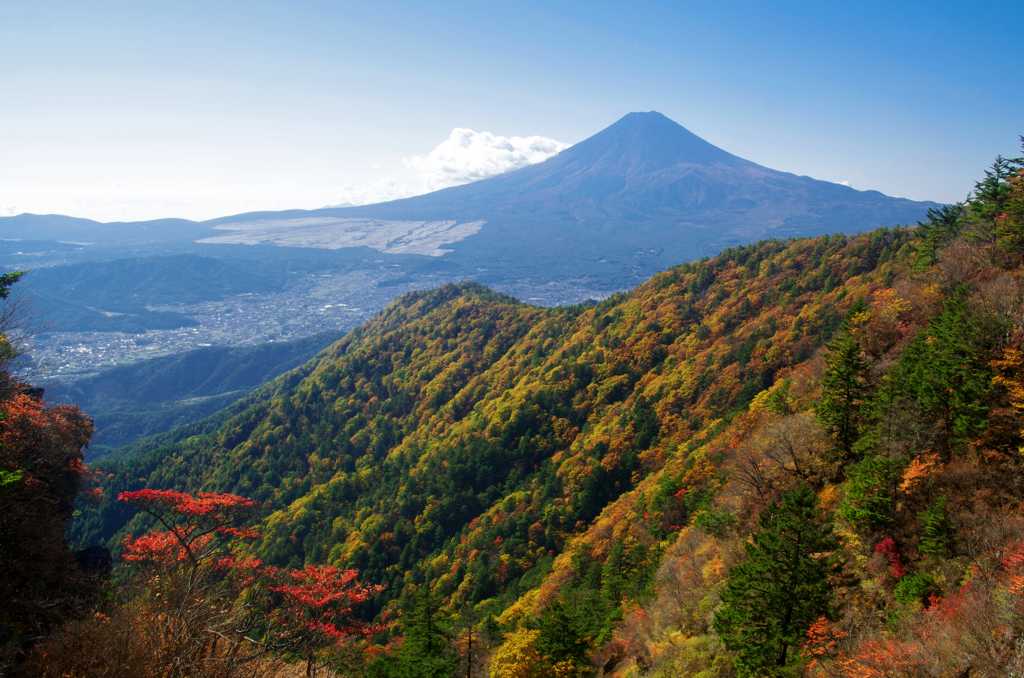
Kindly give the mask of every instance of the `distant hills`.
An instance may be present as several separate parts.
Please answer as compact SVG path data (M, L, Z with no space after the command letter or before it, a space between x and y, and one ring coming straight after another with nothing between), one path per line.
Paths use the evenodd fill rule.
M63 331L119 332L138 333L146 330L169 329L195 325L195 321L180 313L150 310L148 306L182 304L219 300L234 294L278 292L283 286L279 279L250 267L192 254L138 257L104 262L92 262L42 268L30 271L24 279L24 287L34 298L34 305Z
M233 294L278 292L283 288L281 281L273 276L248 267L222 261L214 258L184 254L173 256L133 258L109 262L94 262L32 271L25 279L26 285L34 292L72 300L109 311L126 313L137 312L147 305L160 304L185 304L222 299Z
M437 245L453 268L453 278L470 277L485 281L587 278L609 287L626 287L674 264L714 254L727 247L765 238L860 232L919 220L937 203L912 201L769 169L719 149L658 112L630 113L613 125L544 162L484 180L407 199L365 206L249 213L199 223L175 219L133 223L102 224L68 217L25 215L0 219L0 230L8 237L73 240L105 246L159 247L172 243L200 253L220 246L194 242L242 231L250 234L245 241L262 250L279 243L296 247L296 228L335 230L344 237L308 237L308 246L333 248L367 244L381 251L403 251L403 237L428 238L445 223ZM373 231L383 227L397 235L374 239ZM482 227L450 226L483 222Z
M48 397L57 401L75 403L94 419L97 431L90 446L89 458L94 459L140 438L164 432L206 417L228 406L262 384L304 363L344 336L345 332L339 330L318 333L296 341L232 347L221 346L205 347L175 355L154 358L133 364L115 367L98 375L78 380L66 385L55 385L47 388Z

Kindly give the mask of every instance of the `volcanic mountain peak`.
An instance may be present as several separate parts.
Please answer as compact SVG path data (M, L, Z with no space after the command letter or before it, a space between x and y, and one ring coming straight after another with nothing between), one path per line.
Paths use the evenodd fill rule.
M915 202L770 169L722 150L658 112L630 112L609 127L542 162L482 180L418 196L378 204L304 212L238 215L208 223L220 229L242 229L260 220L260 242L285 242L284 235L294 240L295 230L281 224L278 234L264 232L271 221L322 219L325 232L316 242L339 240L325 230L374 228L384 225L442 233L445 264L459 266L489 280L591 276L612 285L623 279L633 283L669 266L761 238L815 235L840 231L851 233L920 220L935 203ZM215 242L251 242L251 235L225 236L219 231ZM409 245L400 237L397 246Z
M591 137L569 148L547 162L553 165L574 165L594 171L612 169L636 171L645 174L682 164L693 165L713 165L717 164L733 166L751 164L711 144L660 113L652 111L629 113L612 125Z
M658 112L630 112L609 127L542 162L482 180L400 200L369 205L241 214L199 223L171 221L129 224L97 224L76 220L75 241L156 242L154 236L210 244L252 244L331 249L370 246L387 253L424 254L443 259L453 277L470 275L479 280L592 278L609 287L627 287L666 267L763 238L814 235L839 231L851 233L923 219L934 203L905 200L771 169L723 151ZM5 237L40 238L40 225L20 217L2 220ZM33 221L69 220L65 217L32 217ZM62 223L64 235L53 239L70 240Z

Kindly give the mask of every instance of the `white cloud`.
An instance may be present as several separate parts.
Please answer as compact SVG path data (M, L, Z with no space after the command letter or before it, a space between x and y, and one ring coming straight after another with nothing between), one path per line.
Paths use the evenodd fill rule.
M539 136L523 137L505 137L463 128L454 128L449 138L427 155L403 159L403 165L416 173L419 185L415 187L399 183L392 178L383 178L375 183L360 186L346 185L341 188L339 202L363 205L409 197L471 182L497 175L543 161L570 146L556 140Z
M449 138L426 156L418 156L402 161L406 166L419 172L425 192L463 184L497 175L543 161L570 146L555 140L539 136L509 138L463 128L455 128Z
M850 181L846 180L839 182L842 185L846 186L850 186Z

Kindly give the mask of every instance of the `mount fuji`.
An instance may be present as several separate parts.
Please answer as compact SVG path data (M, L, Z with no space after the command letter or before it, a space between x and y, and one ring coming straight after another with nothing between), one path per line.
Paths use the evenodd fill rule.
M370 247L385 255L430 255L454 276L467 275L481 281L587 278L610 286L628 286L674 264L714 254L727 247L769 238L860 232L919 220L938 203L913 201L770 169L719 149L658 112L629 113L608 128L542 162L490 178L405 199L365 206L247 213L197 223L183 220L105 224L65 217L24 215L0 219L0 229L16 237L136 244L178 243L198 252L225 244L332 249Z

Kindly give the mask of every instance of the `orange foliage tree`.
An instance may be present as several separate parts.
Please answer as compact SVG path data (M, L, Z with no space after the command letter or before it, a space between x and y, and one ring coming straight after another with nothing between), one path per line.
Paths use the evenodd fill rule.
M65 617L75 606L75 598L84 591L72 557L62 535L71 515L83 472L82 449L92 434L92 422L74 407L44 407L40 400L25 393L16 393L12 397L0 399L0 499L0 626L0 644L39 633Z

